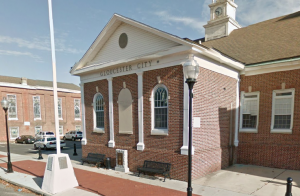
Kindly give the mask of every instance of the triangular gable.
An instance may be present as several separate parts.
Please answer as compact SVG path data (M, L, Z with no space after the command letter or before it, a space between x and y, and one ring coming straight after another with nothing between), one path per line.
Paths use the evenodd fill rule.
M122 59L129 59L136 58L140 56L148 55L174 47L182 45L189 46L195 45L180 38L151 27L128 18L115 14L108 23L79 62L70 70L72 74L77 70L87 67L90 67L116 61L120 61ZM120 34L125 32L128 36L128 45L123 50L119 46L118 41Z

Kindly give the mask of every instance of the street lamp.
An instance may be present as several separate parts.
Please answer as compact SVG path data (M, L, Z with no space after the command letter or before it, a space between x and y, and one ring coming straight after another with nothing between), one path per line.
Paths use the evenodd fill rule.
M186 79L186 82L189 88L189 131L188 150L188 181L187 196L192 196L192 189L191 185L192 177L191 171L192 167L192 155L191 157L192 151L192 99L193 97L192 90L198 76L199 72L199 65L194 59L194 55L190 54L188 58L189 58L183 65L183 69L184 75Z
M1 105L3 109L5 112L6 129L7 143L7 153L8 157L7 168L7 173L13 173L12 164L11 165L10 154L9 140L8 131L7 116L7 112L9 104L8 99L7 101L5 97L4 96L2 102L1 100Z

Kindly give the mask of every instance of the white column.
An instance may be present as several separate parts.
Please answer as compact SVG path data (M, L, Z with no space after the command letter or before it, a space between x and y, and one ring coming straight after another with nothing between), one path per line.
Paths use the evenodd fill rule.
M112 147L111 148L115 147L114 134L114 127L113 110L113 95L112 78L107 78L108 82L109 94L109 118L110 134L110 141L108 143L108 147Z
M189 127L189 92L188 85L185 83L186 79L184 76L183 87L184 91L183 104L183 145L181 148L181 154L186 155L188 155L188 145ZM192 156L194 153L194 148L192 145Z
M144 144L144 137L143 120L143 72L136 73L138 76L138 121L139 137L139 141L137 145L137 150L143 151L145 147Z
M85 119L85 112L84 97L84 83L80 83L81 93L81 124L82 122L81 127L82 127L81 129L83 133L83 137L81 141L82 146L83 145L86 145L87 143L86 134Z
M235 122L235 134L234 145L237 147L239 143L238 136L238 128L239 112L239 107L240 103L239 96L239 92L240 80L238 77L237 81L236 90L236 107Z

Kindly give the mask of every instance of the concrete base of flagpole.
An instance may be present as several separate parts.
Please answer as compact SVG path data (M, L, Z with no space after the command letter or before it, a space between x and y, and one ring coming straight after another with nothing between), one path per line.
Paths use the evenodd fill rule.
M45 169L43 182L42 186L42 190L48 192L52 194L55 194L69 189L78 186L78 182L77 180L68 154L60 153L62 154L52 154L48 156L47 164Z

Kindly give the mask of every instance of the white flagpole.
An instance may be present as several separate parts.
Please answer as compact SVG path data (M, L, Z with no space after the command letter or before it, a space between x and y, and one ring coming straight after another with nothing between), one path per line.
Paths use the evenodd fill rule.
M58 102L57 89L56 70L56 61L55 52L54 33L53 23L52 8L52 0L48 0L49 14L50 33L51 41L52 62L53 72L53 84L54 102L55 120L55 126L56 140L56 144L57 154L59 154L61 153L60 144L59 123L58 116Z

